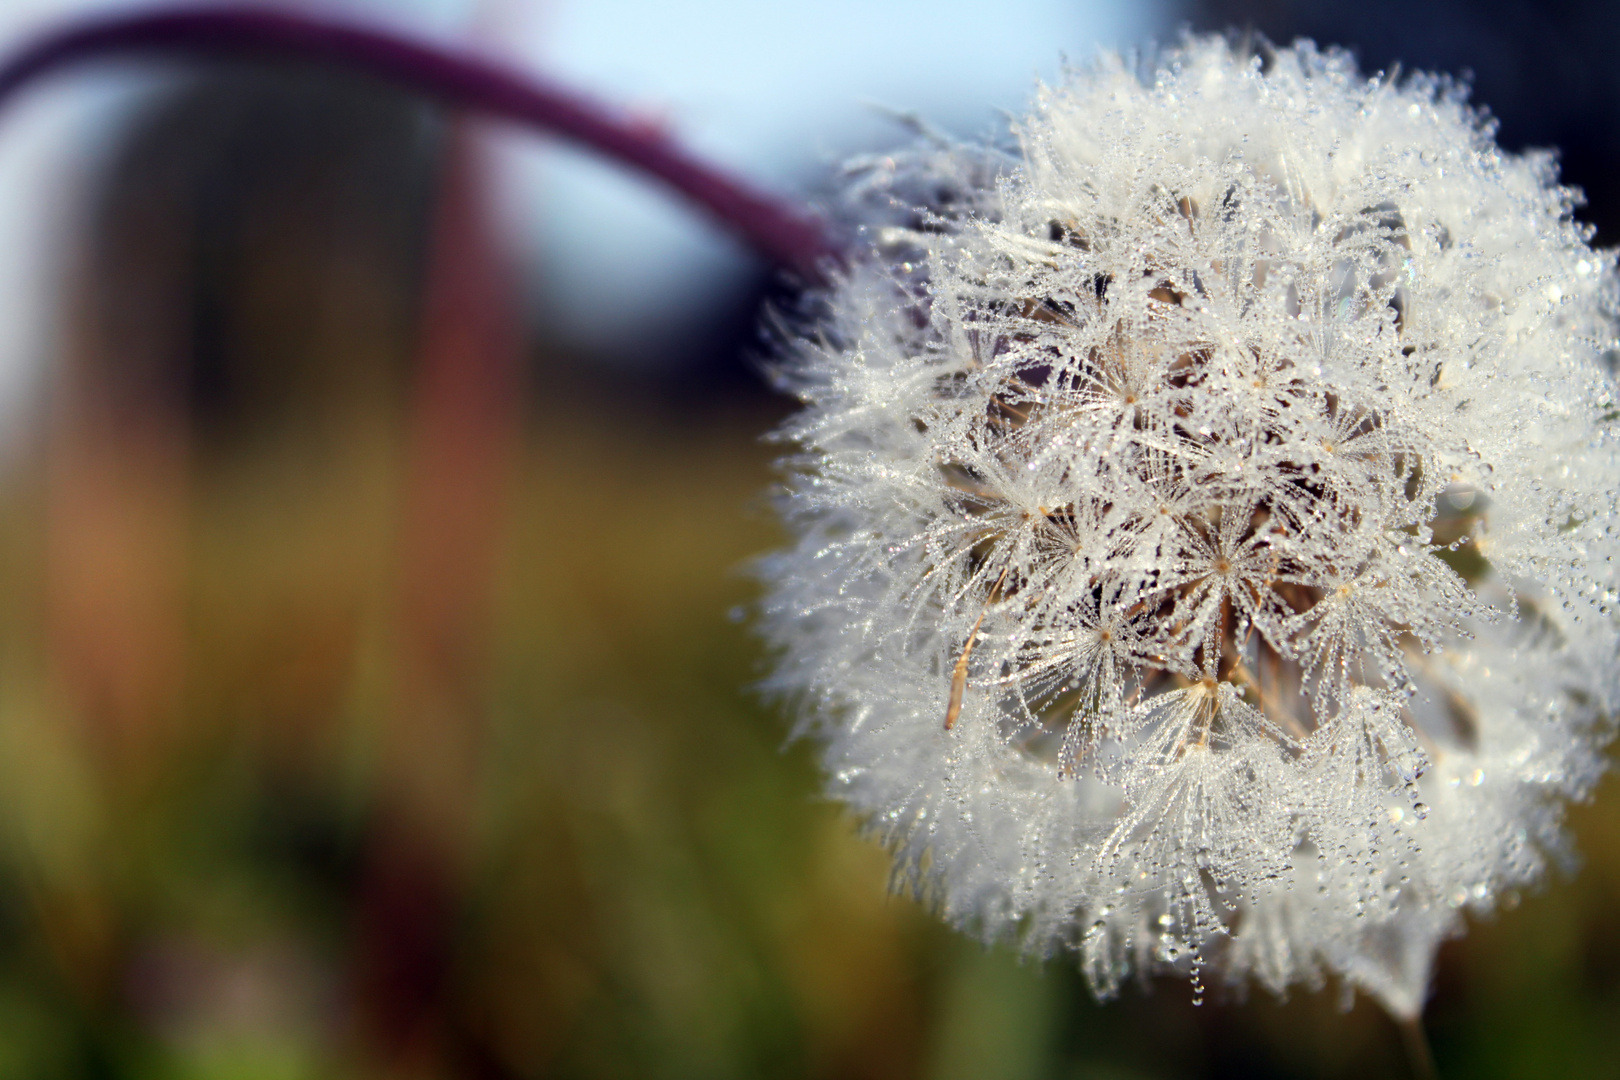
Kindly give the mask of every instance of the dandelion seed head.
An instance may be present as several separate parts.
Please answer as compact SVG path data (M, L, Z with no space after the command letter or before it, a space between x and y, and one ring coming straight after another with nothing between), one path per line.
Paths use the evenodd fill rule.
M927 139L913 152L851 166L846 196L867 241L785 363L783 377L806 405L783 433L797 447L781 507L797 543L767 560L766 633L780 656L772 685L802 703L802 728L823 744L831 788L896 852L898 879L936 898L946 919L988 939L1011 938L1036 955L1074 949L1096 992L1108 996L1132 970L1212 971L1279 991L1333 977L1409 1017L1421 1008L1436 944L1560 857L1562 805L1591 791L1615 707L1616 400L1614 256L1591 250L1548 156L1505 154L1454 85L1438 77L1362 78L1346 55L1298 44L1261 62L1218 39L1192 39L1146 63L1109 55L1041 93L1009 150Z

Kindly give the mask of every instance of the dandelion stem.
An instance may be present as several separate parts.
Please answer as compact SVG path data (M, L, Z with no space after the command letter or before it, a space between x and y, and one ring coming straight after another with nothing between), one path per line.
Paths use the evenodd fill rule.
M821 282L838 252L821 223L789 204L761 192L690 155L659 130L560 87L462 51L413 40L393 32L282 11L244 7L154 9L135 15L94 18L44 34L0 64L0 104L33 80L67 65L114 55L178 54L211 58L296 60L332 64L378 77L446 105L479 112L571 140L664 182L704 209L765 256L809 282Z
M1439 1080L1436 1063L1420 1016L1398 1017L1395 1022L1400 1031L1414 1080Z

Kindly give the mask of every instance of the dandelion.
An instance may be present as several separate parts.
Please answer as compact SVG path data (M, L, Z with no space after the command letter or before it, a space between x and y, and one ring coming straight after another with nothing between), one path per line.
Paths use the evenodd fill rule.
M797 545L769 560L765 631L780 653L774 687L803 701L803 728L823 741L832 790L896 850L899 880L937 897L947 919L988 939L1012 938L1032 954L1074 950L1097 993L1111 995L1129 974L1167 970L1284 990L1335 978L1409 1021L1420 1014L1436 944L1564 859L1562 807L1593 789L1616 712L1616 501L1615 256L1591 250L1547 154L1505 155L1455 85L1434 76L1362 79L1346 56L1301 45L1253 58L1216 39L1194 39L1144 65L1110 55L1041 96L1010 151L927 138L918 149L853 165L845 203L861 225L859 250L840 260L819 224L565 90L386 33L286 13L178 9L96 20L43 37L0 66L0 100L64 63L131 50L291 56L347 64L436 97L573 138L663 180L807 280L833 275L811 329L784 363L781 377L807 404L782 435L797 446L782 504Z
M795 447L781 507L797 542L768 560L765 631L780 656L772 687L803 702L802 728L823 743L830 787L896 854L899 880L935 897L950 923L1041 955L1073 949L1098 995L1112 995L1131 972L1173 971L1284 990L1334 979L1407 1019L1420 1014L1437 944L1565 857L1562 807L1592 791L1616 705L1616 432L1614 256L1591 250L1548 155L1502 153L1485 118L1443 77L1361 78L1346 55L1303 44L1252 57L1217 39L1191 39L1146 65L1109 55L1041 94L1009 151L927 137L915 151L853 164L846 194L863 242L781 370L806 407L781 433Z

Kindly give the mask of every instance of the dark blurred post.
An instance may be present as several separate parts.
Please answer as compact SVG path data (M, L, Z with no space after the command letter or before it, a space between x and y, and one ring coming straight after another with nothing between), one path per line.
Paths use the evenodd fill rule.
M418 365L408 424L407 462L399 552L396 700L382 753L383 781L360 902L358 987L361 1022L388 1075L422 1076L466 1073L475 1068L449 1031L457 1018L443 1016L454 965L460 893L474 831L486 653L495 567L502 531L504 498L518 441L519 335L509 280L492 234L485 176L477 142L464 124L452 138L429 254Z
M188 438L182 377L190 345L189 311L180 300L191 285L190 238L175 228L161 176L122 191L103 208L79 287L70 298L61 369L55 387L47 466L47 616L50 656L72 712L91 727L87 735L102 764L123 776L139 773L158 725L173 712L181 685L183 650L182 603Z
M317 598L293 592L255 607L255 576L284 563L275 548L307 549L314 572L363 541L367 507L393 501L373 488L355 491L356 513L310 528L301 473L324 467L358 483L393 486L395 471L363 464L374 446L392 447L399 374L420 354L429 373L456 362L443 346L419 345L424 196L440 179L440 132L416 103L376 84L325 73L252 68L208 74L152 101L115 140L84 228L84 254L70 276L45 455L42 609L50 709L79 729L68 742L89 773L75 858L35 874L29 898L60 977L73 987L88 1036L131 1018L161 1030L212 1007L213 984L248 959L177 917L165 899L142 905L143 875L182 867L208 880L228 844L234 864L292 871L330 905L349 913L357 904L347 819L330 794L333 732L347 723L365 612L376 608L368 579L353 576ZM287 525L253 549L229 548L229 580L210 579L196 560L219 536L193 533L221 492ZM422 804L423 814L402 824L407 849L459 850L440 836L423 843L421 822L444 824L464 792L446 799L415 779L389 785L388 806ZM442 468L412 503L431 522L445 475L461 466L434 447L464 439L416 439ZM217 847L168 860L196 822L232 821ZM411 541L401 580L437 581L432 545ZM449 623L429 591L399 605L409 626ZM175 989L153 974L179 954L213 957ZM329 960L326 943L300 939L295 950L318 968ZM400 671L431 670L425 646L401 652ZM452 761L443 749L387 762ZM237 783L221 788L212 778L245 763ZM445 881L437 855L427 861L433 882ZM444 833L463 836L465 812ZM383 934L384 956L401 938Z
M43 593L46 667L105 798L114 805L141 795L155 780L173 728L183 684L185 646L184 607L189 449L182 374L190 343L188 312L179 299L191 285L190 238L174 226L164 175L148 176L111 194L90 223L94 240L86 245L68 296L45 451L45 552ZM106 1007L117 988L125 932L104 883L96 878L46 878L37 885L36 914L61 971L92 1008Z

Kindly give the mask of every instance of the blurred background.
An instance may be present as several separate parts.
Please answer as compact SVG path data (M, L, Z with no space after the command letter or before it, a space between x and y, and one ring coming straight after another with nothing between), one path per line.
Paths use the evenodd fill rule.
M1408 1076L1398 1034L1374 1007L1328 993L1191 1005L1187 985L1160 982L1098 1007L1069 961L1032 965L963 939L887 886L887 858L820 796L812 747L785 744L787 722L750 691L764 660L747 627L748 560L780 541L765 500L775 451L760 440L792 407L764 387L760 307L791 297L769 268L664 193L598 162L331 69L120 62L64 73L5 105L0 128L0 1078L1097 1078ZM1098 46L1170 39L1181 25L1347 44L1370 71L1395 64L1469 73L1509 147L1558 145L1602 244L1620 240L1620 8L1521 2L1217 0L832 0L789 6L746 0L357 0L311 6L489 52L617 102L733 171L795 198L827 190L840 158L907 140L898 112L971 137ZM1444 1076L1620 1076L1620 794L1612 780L1570 819L1586 863L1445 948L1427 1020ZM3 0L0 46L12 47L52 21L133 4Z

